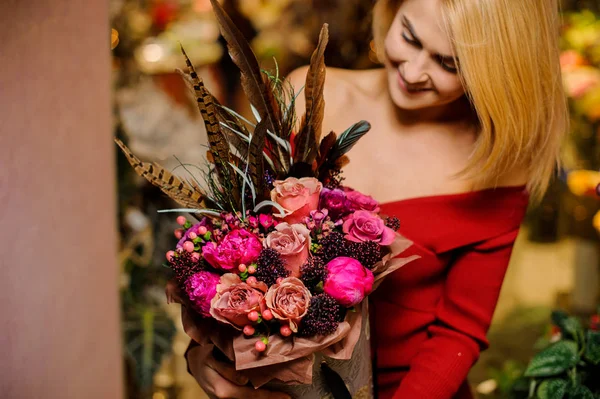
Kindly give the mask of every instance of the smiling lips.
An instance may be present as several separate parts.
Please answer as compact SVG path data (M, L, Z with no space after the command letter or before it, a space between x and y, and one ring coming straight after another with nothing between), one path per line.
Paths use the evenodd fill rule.
M425 92L433 90L430 88L424 88L412 86L404 79L400 71L398 71L398 83L401 89L405 92L411 94L416 94Z

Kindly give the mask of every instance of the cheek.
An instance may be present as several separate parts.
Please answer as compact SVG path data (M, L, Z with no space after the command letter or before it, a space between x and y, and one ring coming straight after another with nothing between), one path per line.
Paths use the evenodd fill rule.
M458 98L462 96L465 92L465 91L459 78L457 75L451 75L443 72L435 76L434 83L438 92L441 97L448 98Z
M393 24L387 34L384 41L384 50L386 54L390 59L385 61L397 62L401 61L406 53L407 49L407 45L404 41L401 36L401 31L394 26L397 24Z

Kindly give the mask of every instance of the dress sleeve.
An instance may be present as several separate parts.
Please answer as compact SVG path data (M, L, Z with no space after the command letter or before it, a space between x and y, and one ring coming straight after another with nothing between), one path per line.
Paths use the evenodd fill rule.
M466 379L469 371L478 358L480 351L488 347L486 336L497 302L518 230L515 230L477 244L456 254L454 262L449 266L443 295L436 309L436 322L428 328L429 339L423 343L417 354L410 362L410 370L403 379L393 398L398 399L414 398L427 399L449 399L454 396Z

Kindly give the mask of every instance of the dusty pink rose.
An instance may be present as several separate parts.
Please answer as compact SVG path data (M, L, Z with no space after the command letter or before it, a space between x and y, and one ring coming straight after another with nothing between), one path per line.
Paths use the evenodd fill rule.
M276 180L274 183L274 188L271 192L271 200L282 206L286 210L287 216L283 218L283 221L291 224L301 222L304 217L308 216L311 210L317 209L319 201L319 196L323 186L316 178L303 178L299 179L291 177L284 180Z
M300 268L306 261L309 255L309 250L311 242L310 236L310 232L303 224L289 224L284 222L279 224L275 228L276 230L267 235L265 242L266 247L276 250L281 256L285 263L285 268L291 272L290 277L300 277Z
M220 276L217 274L205 271L201 271L194 274L187 279L185 283L185 290L195 310L197 310L203 317L210 317L210 312L211 302L216 294L216 288L220 281Z
M383 245L390 245L393 241L395 237L395 232L391 228L387 227L382 219L377 215L367 211L359 210L350 215L345 221L343 225L343 230L346 239L355 242L373 241Z
M248 314L253 311L263 312L266 308L264 296L268 288L266 284L262 282L257 282L253 284L242 282L238 275L232 273L228 273L221 276L220 282L217 286L216 293L211 303L210 313L216 320L233 326L238 329L242 329L244 326L249 324Z
M217 269L229 271L236 271L240 264L249 264L257 260L263 247L259 238L253 234L242 229L232 231L226 235L222 241L218 244L210 242L203 246L202 251L203 256L210 265Z
M361 193L357 191L349 191L345 194L350 206L354 210L364 210L376 213L380 212L379 203L370 196Z
M335 299L342 305L349 307L360 303L365 297L371 293L374 281L374 277L373 273L362 265L358 260L348 257L338 257L329 262L326 266L328 276L324 285L324 292Z
M271 311L275 318L284 322L288 322L291 330L297 333L299 323L303 317L307 314L310 303L311 295L309 291L299 279L294 277L288 277L281 281L281 282L270 287L265 297L267 306Z

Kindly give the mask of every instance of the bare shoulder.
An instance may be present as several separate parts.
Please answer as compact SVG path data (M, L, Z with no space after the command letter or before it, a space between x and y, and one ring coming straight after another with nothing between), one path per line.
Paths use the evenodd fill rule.
M338 68L327 67L326 72L326 77L324 89L324 97L326 104L325 111L326 119L334 118L342 112L347 115L353 108L370 100L385 92L385 87L382 87L382 81L386 79L381 69L359 70L350 70ZM288 75L287 80L292 86L297 94L304 87L308 70L308 66L304 66L294 70ZM302 93L296 98L296 108L301 115L305 106L305 99Z

